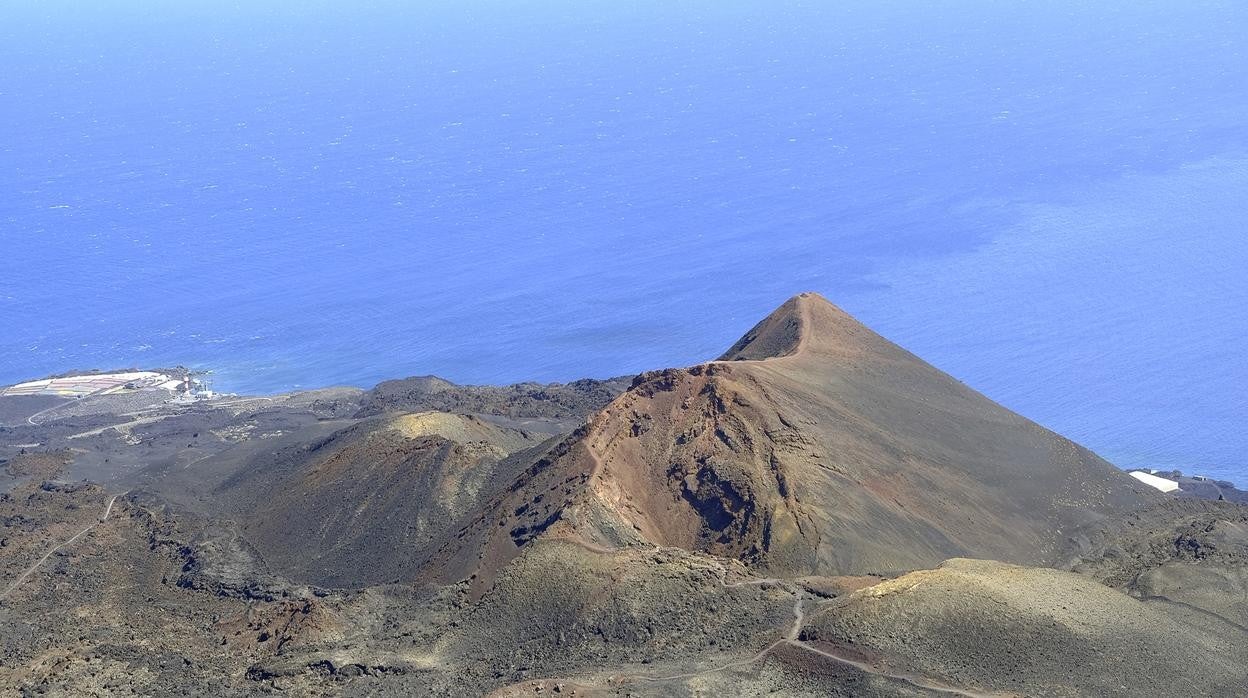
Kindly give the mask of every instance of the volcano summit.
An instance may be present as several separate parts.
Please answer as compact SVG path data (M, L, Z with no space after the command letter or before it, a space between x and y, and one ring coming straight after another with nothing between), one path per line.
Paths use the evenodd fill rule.
M3 497L0 689L248 695L283 689L305 694L594 695L1110 695L1235 694L1248 682L1248 507L1155 491L1075 443L1007 410L876 334L817 294L801 294L784 303L714 362L621 379L554 385L460 386L428 377L387 382L370 392L335 390L150 409L139 415L82 404L60 414L40 402L41 421L28 423L19 404L0 405L12 490Z

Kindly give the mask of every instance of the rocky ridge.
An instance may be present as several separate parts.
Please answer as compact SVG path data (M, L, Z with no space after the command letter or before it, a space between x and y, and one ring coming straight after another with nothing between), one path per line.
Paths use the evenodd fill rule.
M1248 682L1244 650L1248 520L1239 504L1175 499L1147 489L1084 449L996 405L864 327L817 295L803 294L780 307L715 362L614 381L480 390L420 378L373 392L268 398L169 414L103 417L104 429L73 415L19 435L42 439L44 455L6 455L20 476L1 502L0 558L12 592L0 602L0 692L256 695L281 690L307 695L879 695L1171 695L1177 679L1195 694L1225 694ZM105 487L47 481L61 444L71 472L90 463L122 472Z

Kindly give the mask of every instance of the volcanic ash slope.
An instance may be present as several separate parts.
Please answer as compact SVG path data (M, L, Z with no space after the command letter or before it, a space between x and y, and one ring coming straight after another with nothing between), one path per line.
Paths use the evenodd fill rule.
M1158 496L1089 451L1005 409L871 331L818 295L804 294L791 299L755 327L719 360L695 367L646 373L577 433L540 457L442 552L447 571L472 574L481 586L522 546L539 535L570 536L596 546L648 545L671 546L742 560L758 573L777 576L887 574L934 566L951 557L991 558L1021 564L1053 564L1071 530L1154 503Z
M582 384L554 406L540 387L486 391L412 380L394 384L366 415L320 421L278 438L249 438L187 468L160 468L155 491L121 496L115 515L75 542L76 561L54 556L0 607L0 663L21 667L17 674L0 671L0 692L39 686L80 690L102 676L132 677L139 693L165 694L199 684L218 695L254 695L280 689L308 695L589 695L998 696L1025 695L1237 695L1248 682L1244 595L1248 554L1248 518L1239 504L1175 500L1147 488L1082 448L1004 409L867 329L820 297L807 294L787 301L715 362L646 374L567 436L524 427L577 422L582 397L592 403L615 388ZM98 511L104 493L28 483L21 494L0 499L12 569L27 569L59 534L82 527L80 511ZM100 588L114 589L107 609L92 606ZM71 656L76 673L66 673L49 656Z
M897 675L937 677L949 685L973 686L1010 695L1168 695L1180 686L1183 695L1242 695L1248 654L1243 635L1233 624L1193 615L1193 610L1139 601L1077 574L1049 569L1024 568L992 561L954 559L933 570L919 571L864 589L826 605L808 621L800 636L808 645L834 654L854 656Z

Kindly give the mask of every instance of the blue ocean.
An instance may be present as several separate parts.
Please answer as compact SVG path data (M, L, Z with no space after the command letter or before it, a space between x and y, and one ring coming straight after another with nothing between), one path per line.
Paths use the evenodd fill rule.
M1235 0L1051 2L805 0L297 2L42 1L0 7L0 385L74 368L183 365L214 369L217 389L263 393L432 373L469 384L611 376L711 359L775 306L798 291L817 290L874 328L1012 409L1086 444L1121 466L1175 468L1248 482L1248 4Z

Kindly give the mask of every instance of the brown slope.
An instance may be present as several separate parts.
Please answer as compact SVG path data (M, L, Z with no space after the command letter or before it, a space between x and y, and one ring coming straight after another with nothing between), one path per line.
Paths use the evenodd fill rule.
M787 301L761 321L743 336L717 360L725 361L763 360L793 355L799 352L803 335L804 319L801 308L803 301L801 296L795 296Z
M216 488L213 497L241 512L242 534L255 546L271 569L294 580L329 586L354 587L413 579L431 543L452 532L457 522L490 496L492 484L510 455L537 446L546 436L503 428L469 415L426 412L367 421L345 428L309 447L282 450L249 462Z
M1177 607L1137 600L1080 575L1056 570L1019 567L993 561L952 559L933 570L918 571L850 594L825 605L807 619L799 637L814 649L838 657L855 659L895 674L923 676L990 695L1063 696L1161 696L1184 695L1241 695L1248 678L1248 654L1242 628Z
M531 467L444 550L445 571L462 570L452 560L475 567L481 581L534 535L574 536L596 545L659 544L736 557L776 574L857 574L929 568L950 557L987 557L1028 564L1049 564L1069 531L1155 500L1154 494L1085 449L1001 407L876 334L818 295L804 294L789 301L750 332L719 361L697 367L644 374L581 431Z
M1138 598L1180 606L1189 611L1218 617L1239 628L1248 638L1248 506L1227 502L1215 502L1175 498L1112 522L1078 541L1080 549L1070 568Z

